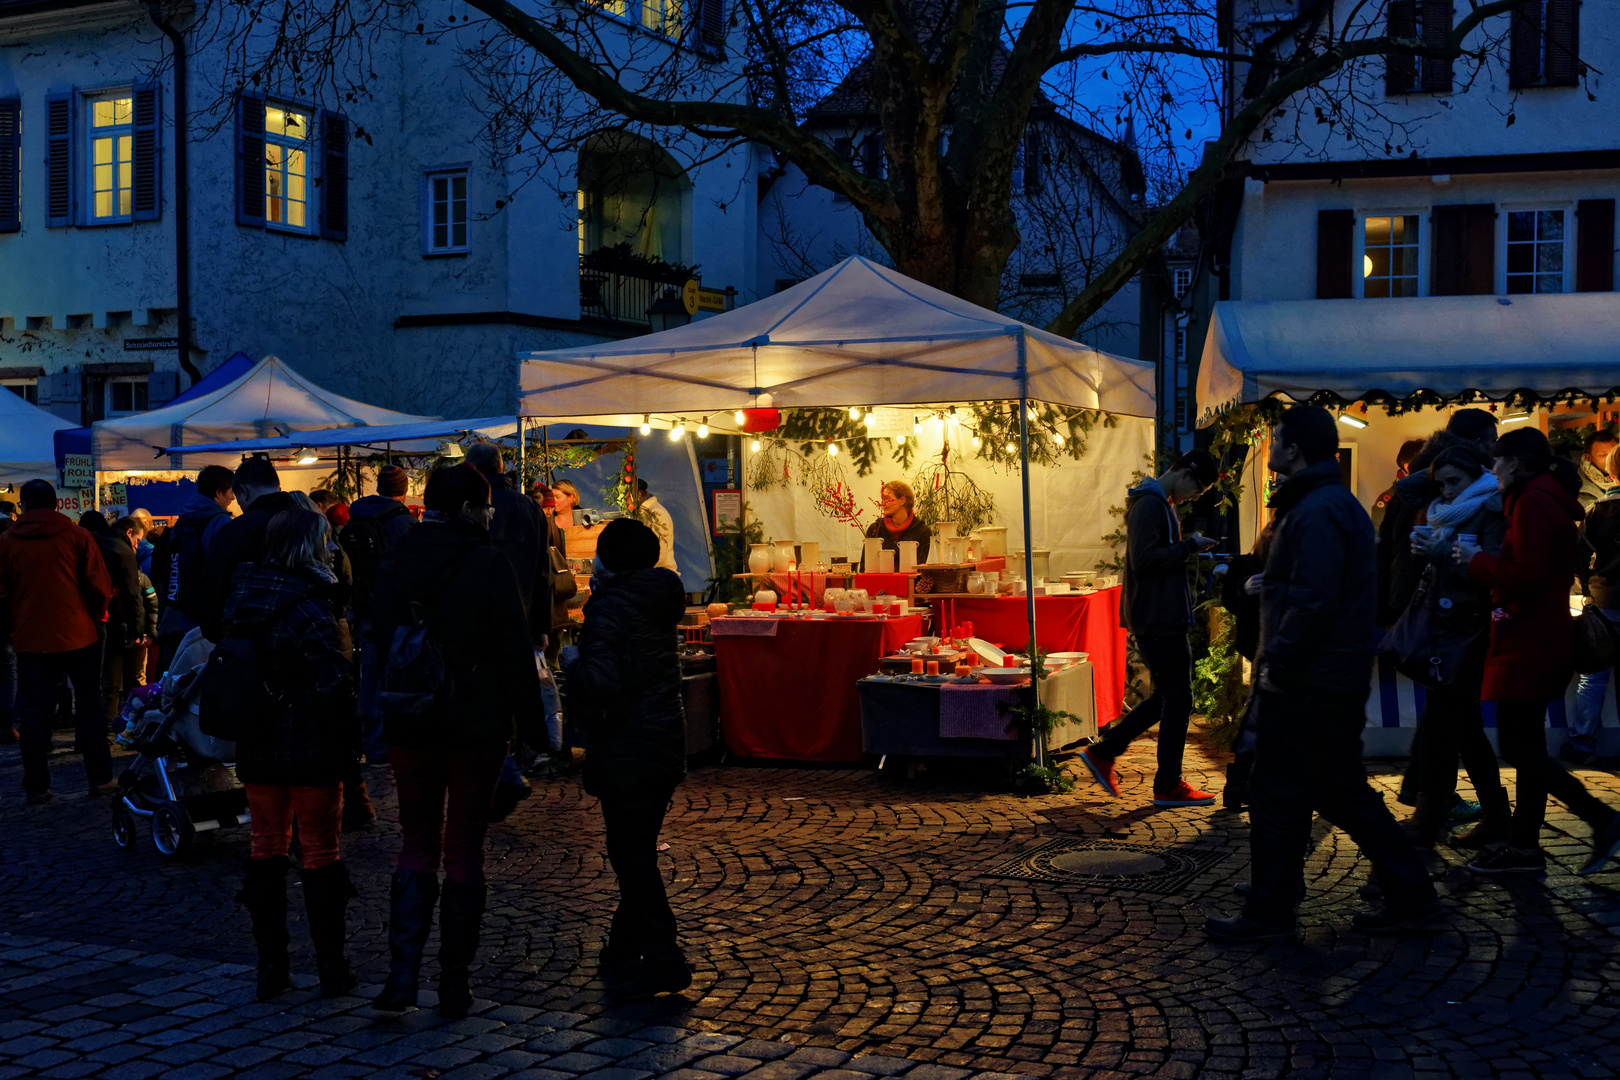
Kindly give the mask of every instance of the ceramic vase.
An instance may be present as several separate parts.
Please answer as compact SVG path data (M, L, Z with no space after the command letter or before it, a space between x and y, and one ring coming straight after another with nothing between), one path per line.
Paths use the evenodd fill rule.
M801 541L799 545L799 557L798 564L801 569L812 567L820 564L819 542Z
M775 556L772 569L777 572L787 572L794 563L795 551L794 542L790 540L776 541Z
M748 559L748 570L750 574L762 576L770 570L771 564L771 549L769 544L750 544L750 553Z
M908 572L916 568L917 561L918 541L897 541L899 560L898 568L900 572Z
M879 564L879 553L882 549L883 545L882 539L878 537L869 537L864 540L863 549L864 558L863 563L864 572L876 572Z

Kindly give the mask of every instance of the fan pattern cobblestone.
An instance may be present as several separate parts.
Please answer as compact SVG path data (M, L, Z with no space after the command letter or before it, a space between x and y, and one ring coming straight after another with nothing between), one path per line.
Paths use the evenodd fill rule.
M489 839L490 902L471 1018L444 1023L430 1007L395 1017L371 1011L363 995L323 1002L313 994L313 962L301 924L292 927L302 990L267 1004L253 1003L247 918L235 902L246 834L203 839L187 862L162 862L144 837L130 854L112 846L106 802L82 796L82 769L65 749L51 759L60 799L39 809L23 806L16 748L0 751L0 1077L437 1077L557 1080L871 1080L995 1080L1002 1075L1077 1077L1598 1077L1615 1075L1620 979L1620 872L1577 879L1587 831L1555 807L1545 839L1554 868L1546 880L1477 880L1449 850L1436 870L1450 920L1434 933L1378 939L1348 929L1367 869L1345 836L1317 822L1299 944L1261 949L1215 947L1198 930L1205 916L1235 910L1234 880L1247 874L1247 818L1213 809L1158 810L1146 805L1155 747L1146 740L1121 761L1126 799L1110 800L1082 777L1075 794L1028 799L987 792L985 778L939 771L914 781L861 769L703 767L679 789L664 835L671 895L698 978L686 996L626 1007L607 1002L593 968L614 896L594 802L570 775L546 780ZM1234 853L1171 896L989 877L985 869L1063 834ZM398 841L387 770L367 770L384 820L345 841L361 896L352 909L352 955L368 985L385 973L387 880ZM1218 788L1219 759L1192 748L1189 780ZM1585 780L1620 805L1620 785L1607 772L1584 771ZM1374 776L1387 792L1398 777Z

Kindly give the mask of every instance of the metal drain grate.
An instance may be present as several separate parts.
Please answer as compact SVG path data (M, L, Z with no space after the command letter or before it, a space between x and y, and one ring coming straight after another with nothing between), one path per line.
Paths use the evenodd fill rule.
M1089 838L1059 837L983 871L986 876L1165 894L1174 894L1194 878L1226 857L1226 851L1178 848L1124 843Z

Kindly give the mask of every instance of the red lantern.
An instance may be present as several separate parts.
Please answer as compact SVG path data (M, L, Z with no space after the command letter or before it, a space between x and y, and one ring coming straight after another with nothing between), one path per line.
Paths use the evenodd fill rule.
M778 429L781 424L781 414L779 409L750 409L742 411L743 419L740 429L746 433L752 434L769 432Z

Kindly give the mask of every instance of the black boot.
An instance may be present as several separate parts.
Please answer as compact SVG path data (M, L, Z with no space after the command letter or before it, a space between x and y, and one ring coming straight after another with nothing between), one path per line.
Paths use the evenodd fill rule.
M1252 765L1252 754L1240 753L1226 766L1226 783L1222 793L1222 802L1225 809L1236 811L1241 809L1248 801L1248 783Z
M315 869L302 871L302 878L310 937L315 948L322 998L334 998L352 991L358 984L358 977L351 971L345 952L346 937L345 910L348 900L357 895L344 862L337 861Z
M290 864L287 856L265 859L250 859L246 865L243 886L236 898L249 910L258 957L256 998L259 1002L268 1001L291 988L288 952L286 874Z
M439 1012L446 1019L459 1019L466 1016L472 1004L468 971L477 951L487 887L484 882L462 883L445 878L440 914L440 949Z
M389 931L391 967L384 989L374 1002L376 1009L393 1012L402 1011L416 1004L421 963L439 892L438 878L435 873L420 871L396 871L392 879Z
M1505 789L1481 795L1482 816L1469 830L1452 835L1451 843L1455 847L1465 849L1477 849L1507 840L1512 814L1511 804Z

